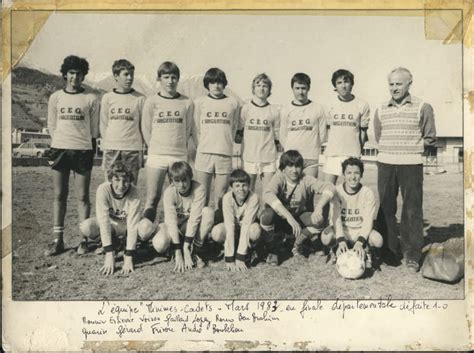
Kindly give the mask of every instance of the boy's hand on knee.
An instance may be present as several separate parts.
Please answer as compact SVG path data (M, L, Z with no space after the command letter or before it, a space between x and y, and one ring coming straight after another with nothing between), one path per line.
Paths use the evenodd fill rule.
M105 255L104 265L103 266L100 270L100 271L102 274L107 276L113 274L115 265L115 260L113 252L107 252Z
M131 256L124 256L124 263L121 272L121 274L127 275L134 271L133 260Z
M340 256L343 253L349 250L349 249L346 242L344 241L343 241L339 243L338 248L336 252L336 256Z
M292 229L293 233L293 235L298 238L301 232L301 225L295 220L296 219L292 217L288 219L287 220Z
M227 264L226 262L226 267L228 271L235 272L236 270L236 266L234 262L228 262Z
M248 269L244 261L238 260L236 260L235 265L235 270L238 271L247 271Z
M184 269L187 270L191 270L193 267L193 260L192 260L190 244L185 243L183 247L184 265Z
M180 272L184 272L185 269L184 264L183 256L180 250L176 250L175 253L175 264L174 271Z

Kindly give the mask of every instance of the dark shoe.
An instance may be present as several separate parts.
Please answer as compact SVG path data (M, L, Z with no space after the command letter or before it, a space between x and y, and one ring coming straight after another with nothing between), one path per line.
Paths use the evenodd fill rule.
M47 249L45 252L45 256L55 256L61 254L64 250L64 243L63 239L59 238L56 238L54 241L49 244Z
M412 273L417 273L419 271L420 267L418 262L414 260L407 260L405 263L405 267Z
M77 250L77 254L82 255L83 255L89 252L89 250L88 246L87 241L83 240L78 246Z
M368 248L364 251L366 252L365 264L365 268L368 269L372 269L373 265L372 264L372 256L371 252Z
M397 267L401 265L401 261L400 256L399 256L395 254L391 251L387 249L385 249L382 254L382 261L389 266L393 267Z
M278 256L277 254L273 253L269 253L266 260L266 263L273 266L277 266L279 261Z

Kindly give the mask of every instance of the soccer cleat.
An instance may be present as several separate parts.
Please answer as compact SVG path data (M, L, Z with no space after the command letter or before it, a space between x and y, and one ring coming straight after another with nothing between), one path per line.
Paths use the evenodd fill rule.
M277 266L279 261L278 256L277 254L273 253L269 253L266 260L266 263L273 266Z
M200 256L196 255L195 258L196 268L201 269L206 267L206 263L205 262Z
M89 250L88 245L86 240L83 240L78 246L77 250L77 254L82 255L83 255L89 252Z
M418 262L413 260L407 260L405 263L405 267L412 273L416 273L418 272L420 267Z
M302 257L303 255L304 248L302 244L297 244L295 243L292 249L292 252L293 256L298 257Z
M48 245L48 249L45 252L45 256L53 256L58 255L64 251L64 243L63 239L59 238L56 238L55 240Z
M101 246L100 246L94 251L96 255L101 255L105 254L104 248Z

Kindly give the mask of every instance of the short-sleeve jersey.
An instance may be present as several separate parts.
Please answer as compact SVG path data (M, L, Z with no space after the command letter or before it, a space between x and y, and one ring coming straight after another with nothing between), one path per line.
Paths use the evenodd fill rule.
M372 228L364 230L365 229L364 225L367 221L372 222L375 216L377 210L377 206L375 196L372 190L368 187L364 185L355 193L351 194L346 191L344 187L344 183L343 183L336 186L336 191L337 199L340 203L341 220L344 233L349 234L354 237L362 236L367 237ZM364 234L360 234L362 230Z
M188 97L180 94L173 98L164 97L158 93L146 99L143 110L142 125L142 133L148 146L148 150L150 154L163 155L187 155L187 145L188 139L191 133L192 125L193 103Z
M220 98L215 98L209 95L200 97L195 100L195 121L199 137L198 142L197 153L203 153L218 154L228 156L233 156L233 142L238 123L239 103L235 98L228 96L224 96Z
M140 206L141 202L136 188L132 185L130 187L128 191L122 197L118 197L115 193L110 182L105 182L98 187L96 195L96 213L101 233L101 234L110 233L111 230L110 225L115 223L119 224L121 229L127 229L127 237L137 232L137 227L141 217L140 210Z
M107 93L102 97L100 113L100 130L102 138L102 148L106 150L143 150L143 141L140 129L140 123L145 96L138 92L133 90L127 93L122 93L114 90Z
M361 151L359 136L361 129L367 129L369 125L370 113L370 109L368 103L356 97L352 100L347 102L341 100L338 95L329 105L327 122L330 127L327 145L325 151L325 156L345 156L360 157Z
M242 144L242 157L244 161L252 162L265 163L274 162L277 158L277 153L275 141L279 139L279 131L280 127L279 110L276 106L269 103L263 106L259 106L252 101L242 106L239 124L239 129L244 129L244 134Z
M163 198L163 203L165 220L165 224L171 227L179 227L187 221L186 232L185 236L194 236L196 233L200 224L202 211L205 205L206 197L206 192L204 187L196 181L192 181L192 182L189 194L185 195L180 194L172 183L165 191Z
M64 90L59 90L53 93L49 98L48 113L48 127L52 138L51 147L61 149L88 150L92 150L92 138L97 138L99 135L99 112L100 104L97 96L88 89L83 89L76 93L71 93Z
M325 141L327 128L326 123L326 114L322 105L309 101L303 105L296 105L292 103L282 108L280 116L281 117L280 140L286 150L298 150L305 159L310 159L319 160L321 142Z

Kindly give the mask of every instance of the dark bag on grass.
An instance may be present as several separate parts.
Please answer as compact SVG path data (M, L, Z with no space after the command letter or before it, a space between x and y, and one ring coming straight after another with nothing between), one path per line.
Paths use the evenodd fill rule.
M453 238L441 243L433 243L424 248L423 251L427 253L424 260L423 265L421 270L423 277L446 282L455 282L464 276L464 238Z

